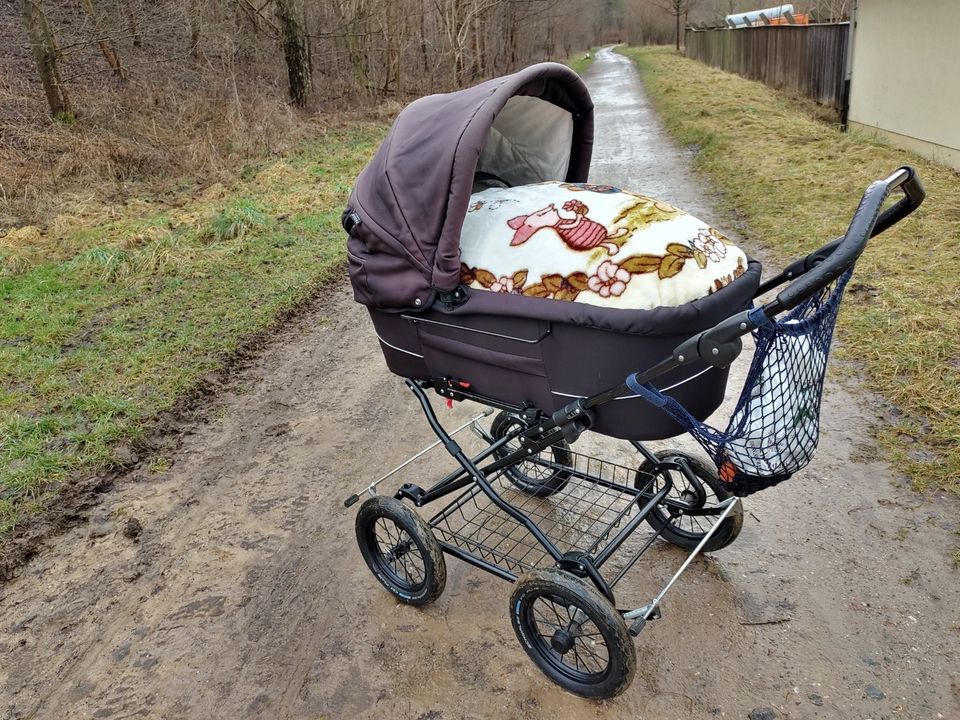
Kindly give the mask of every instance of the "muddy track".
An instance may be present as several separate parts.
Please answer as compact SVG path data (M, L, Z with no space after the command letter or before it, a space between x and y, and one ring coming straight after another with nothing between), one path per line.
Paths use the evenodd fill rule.
M236 375L199 418L184 423L170 470L154 474L141 467L116 480L83 522L63 533L0 589L0 718L572 718L742 718L755 707L770 706L788 718L960 718L960 588L946 556L958 528L956 504L938 496L921 499L906 489L899 474L883 462L869 436L876 404L851 381L831 381L824 401L822 445L815 463L791 482L747 500L744 531L734 546L697 562L666 601L663 619L648 626L637 640L638 672L632 688L615 701L596 705L558 691L528 661L513 635L507 613L508 584L450 559L447 589L437 603L421 611L395 603L365 569L353 539L354 511L342 508L342 498L433 439L401 381L387 374L365 314L342 285L286 327L251 366ZM689 172L687 155L671 146L653 119L635 73L625 59L603 52L587 76L599 109L596 179L654 192L711 220L717 217L706 190ZM617 592L643 602L683 557L660 543ZM440 453L403 479L422 481L449 466ZM619 452L602 439L587 438L594 449ZM455 421L473 409L460 406L443 418ZM625 159L640 143L650 151Z
M102 494L113 489L116 481L123 479L140 465L142 458L166 457L178 450L186 427L196 420L209 421L213 398L219 396L237 374L259 364L264 347L283 341L278 330L305 314L313 316L317 311L317 299L308 297L278 313L268 326L244 339L223 360L219 370L204 376L169 409L159 414L148 423L142 436L136 443L122 443L114 448L114 457L118 464L114 469L96 473L79 474L68 481L58 492L56 503L50 503L39 516L24 518L13 534L0 545L0 583L11 579L54 538L67 530L88 521L91 510L99 505Z

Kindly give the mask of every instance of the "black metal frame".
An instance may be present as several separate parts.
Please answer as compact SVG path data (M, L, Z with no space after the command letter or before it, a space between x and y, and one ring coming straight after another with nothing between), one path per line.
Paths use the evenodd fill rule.
M568 465L541 457L540 452L566 437L562 430L548 431L549 419L545 414L533 415L529 409L513 408L512 413L519 422L517 429L498 439L478 427L477 432L489 446L470 459L441 426L425 390L431 388L449 398L449 382L407 381L407 385L416 396L432 429L460 466L428 489L407 483L401 486L394 497L409 500L419 507L463 491L428 521L445 552L504 579L515 581L519 571L544 565L513 557L444 527L450 517L472 502L474 513L493 515L475 501L481 494L513 523L511 530L520 528L539 545L540 559L589 580L615 605L614 587L663 531L655 530L639 549L625 559L625 564L610 582L599 571L658 506L671 514L721 515L718 508L703 507L706 495L699 479L680 457L676 462L661 462L646 446L636 441L630 442L654 468L640 488L605 478L603 470L612 468L634 482L640 471L566 450L574 458ZM511 488L505 471L521 463L532 463L567 475L609 500L601 523L600 519L583 533L594 541L582 548L550 536L522 505L526 503L556 504L556 497L540 499ZM667 497L673 488L672 476L664 470L681 472L692 491L685 499ZM526 446L484 465L484 461L517 439ZM581 495L578 499L582 507L580 517L599 504ZM520 540L495 528L482 528L502 541ZM543 428L548 437L531 439L526 434ZM462 391L456 394L481 402L479 398ZM527 555L532 551L528 542L519 544ZM597 471L589 472L589 463L600 466ZM506 491L513 491L513 499L505 499ZM555 525L563 531L572 526ZM586 460L588 469L577 466ZM658 477L663 485L654 487Z

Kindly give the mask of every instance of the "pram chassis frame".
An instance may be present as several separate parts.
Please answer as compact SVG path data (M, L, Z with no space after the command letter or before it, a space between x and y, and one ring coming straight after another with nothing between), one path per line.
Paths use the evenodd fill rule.
M643 484L639 471L594 458L586 458L602 464L596 473L578 467L568 447L591 426L591 409L631 392L628 381L592 396L576 399L550 415L537 410L506 404L471 392L469 384L454 378L435 378L431 380L405 380L439 440L366 488L372 495L377 485L433 447L442 445L460 466L427 489L408 483L397 489L394 498L422 507L461 490L460 494L427 521L427 526L441 535L437 540L442 551L507 580L518 581L519 572L544 565L523 560L500 557L474 538L458 544L456 531L444 528L444 523L482 495L504 515L523 528L542 550L541 560L588 581L616 608L613 589L668 525L655 525L650 538L628 557L617 575L608 582L599 571L657 507L669 513L669 522L681 515L708 515L716 519L671 578L647 604L628 610L615 611L631 623L629 633L636 636L650 619L658 618L662 599L740 503L738 497L725 498L706 509L704 487L684 458L664 462L637 440L629 441L645 460L649 479ZM671 356L629 378L631 386L649 382L678 367L698 361L717 367L727 367L742 351L742 338L767 320L793 308L834 281L855 263L869 239L910 214L922 201L925 195L913 168L905 167L867 188L845 235L793 264L760 287L758 295L790 281L773 300L756 309L740 312L678 345ZM531 503L521 509L522 498L511 502L493 485L522 463L532 463L566 475L564 483L573 478L626 503L617 508L613 502L596 516L598 521L586 534L593 539L585 548L571 546L565 549L534 519L547 520ZM478 425L489 409L448 434L440 423L425 390L431 389L450 400L470 400L507 412L517 427L498 438ZM452 436L469 426L488 446L469 458ZM543 459L541 452L563 444L568 462L564 463ZM681 473L688 486L680 497L668 497L673 488L671 471ZM899 187L905 197L883 212L883 206L890 193ZM585 610L578 608L569 621L577 626ZM603 476L603 463L616 471L612 480ZM634 488L623 482L624 472L634 473ZM351 495L344 505L356 503L359 495ZM477 506L481 513L495 514Z
M420 507L475 484L491 502L528 532L559 568L588 579L616 607L613 588L660 535L663 528L654 531L643 545L626 561L625 566L612 581L607 581L599 570L657 507L669 508L671 515L684 513L718 516L716 521L678 571L655 598L642 607L621 612L626 617L640 619L631 629L632 634L638 634L647 619L654 616L662 598L734 509L738 498L729 498L713 508L698 507L696 498L687 502L667 498L673 488L671 474L661 474L662 487L654 492L649 492L659 475L651 474L643 489L608 481L601 476L541 459L529 459L546 448L535 442L481 468L479 464L509 443L521 437L520 431L495 439L473 420L470 424L477 435L490 444L474 458L469 458L441 425L424 389L432 383L409 380L405 383L418 399L429 424L444 446L461 467L447 475L428 490L406 483L394 494L397 499L408 499ZM564 551L525 513L503 498L491 484L490 478L519 462L532 462L550 469L560 470L583 481L632 498L586 548ZM509 581L516 581L517 575L446 540L438 539L444 552ZM660 462L651 451L638 441L629 441L645 459L654 463L657 469L679 471L694 490L697 499L704 496L700 481L683 462ZM472 495L476 490L468 490L432 517L427 523L434 531L442 519ZM646 502L611 539L606 540L641 500Z

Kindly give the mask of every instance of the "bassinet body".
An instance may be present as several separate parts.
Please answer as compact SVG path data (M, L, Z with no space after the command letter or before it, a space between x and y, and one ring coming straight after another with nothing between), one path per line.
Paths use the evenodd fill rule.
M593 106L582 80L566 66L547 63L461 91L422 98L403 109L373 160L360 175L345 212L350 276L356 300L368 307L390 371L414 379L465 383L471 392L513 407L534 406L549 413L578 397L587 396L623 382L629 373L663 360L682 341L749 306L760 281L760 264L752 261L742 276L716 292L683 305L645 310L600 307L574 302L470 289L461 284L459 240L474 183L480 176L515 185L555 180L577 183L587 180L593 137ZM639 397L624 397L596 408L594 430L611 436L640 440L668 438L684 431L675 421ZM714 411L723 399L728 370L690 364L660 379L657 384L702 420Z

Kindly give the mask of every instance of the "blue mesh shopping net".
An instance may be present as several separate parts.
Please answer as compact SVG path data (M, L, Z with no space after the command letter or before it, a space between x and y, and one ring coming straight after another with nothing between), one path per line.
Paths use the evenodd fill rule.
M707 451L717 466L721 480L734 495L745 496L784 481L809 463L816 449L819 433L819 414L827 359L842 295L852 270L848 271L833 283L795 308L781 319L769 320L758 310L751 315L763 320L753 333L756 349L744 387L726 430L722 431L698 421L679 403L650 385L638 383L635 375L628 378L627 385L637 394L665 411L691 434Z

